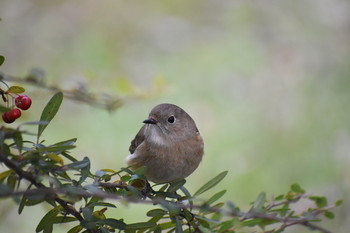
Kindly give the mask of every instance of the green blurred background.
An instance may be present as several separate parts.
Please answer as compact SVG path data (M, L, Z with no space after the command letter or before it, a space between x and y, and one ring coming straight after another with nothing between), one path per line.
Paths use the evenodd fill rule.
M322 224L335 232L348 232L350 207L347 202L350 188L350 106L350 2L339 0L250 1L244 0L177 0L110 1L82 0L78 1L10 0L0 0L0 52L7 60L0 70L6 74L25 76L34 66L45 70L48 83L70 88L80 83L86 84L95 93L105 92L124 98L126 103L114 113L65 100L60 111L43 136L49 144L77 136L78 148L73 152L79 159L87 155L93 163L92 171L104 168L118 169L124 165L124 159L128 154L129 144L154 105L164 102L174 103L182 107L193 116L205 140L205 157L197 171L188 178L187 188L193 192L205 182L223 170L230 170L227 178L211 194L222 189L229 189L224 199L231 200L244 209L262 191L266 191L269 196L286 192L291 184L298 183L309 192L327 196L331 202L340 199L345 199L344 205L336 210L336 219ZM47 207L26 208L20 217L14 203L10 200L0 204L0 232L33 232ZM128 223L145 220L145 212L149 206L119 205L118 209L106 211L108 215L118 218L124 217ZM33 110L24 114L23 120L32 121L38 119L41 111L51 94L47 91L28 87L27 93L33 98ZM294 227L287 232L308 232L301 228ZM68 228L56 227L54 232L65 232Z

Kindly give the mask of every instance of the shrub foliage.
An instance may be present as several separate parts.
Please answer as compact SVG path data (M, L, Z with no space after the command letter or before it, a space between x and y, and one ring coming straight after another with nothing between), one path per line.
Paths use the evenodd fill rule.
M293 184L285 194L267 198L264 192L260 193L247 210L243 210L230 201L222 201L227 190L212 191L214 187L225 178L227 171L222 172L204 184L192 195L185 186L186 180L176 180L170 183L153 185L149 183L144 175L145 167L132 171L127 166L119 170L103 169L93 172L90 168L91 162L88 156L78 161L72 153L75 147L76 138L65 140L48 146L41 136L58 111L63 99L63 92L57 92L48 102L43 110L39 121L20 124L16 129L2 125L0 131L0 164L7 169L0 174L0 201L6 198L12 198L18 206L18 214L22 213L23 209L36 205L41 205L45 203L50 206L50 210L38 221L36 232L52 232L54 224L70 224L71 228L68 233L89 232L237 232L282 232L287 228L297 225L321 232L331 232L320 225L322 217L333 219L334 215L331 209L342 203L329 204L326 197L311 195L297 184ZM108 209L117 208L117 203L149 203L148 220L144 222L129 223L121 219L116 219L108 215ZM309 204L302 210L294 211L294 204L307 200ZM1 90L1 95L6 99L9 89L25 89L17 86L11 88L6 85L8 90ZM25 125L34 125L37 129L36 133L24 130ZM201 196L206 192L212 192L212 196L206 200ZM8 111L8 107L1 106L0 112ZM0 64L5 59L0 57ZM126 208L124 204L119 208Z

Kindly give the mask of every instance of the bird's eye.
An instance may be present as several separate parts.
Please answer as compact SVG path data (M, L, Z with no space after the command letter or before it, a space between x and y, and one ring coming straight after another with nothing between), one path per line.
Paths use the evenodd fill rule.
M173 123L175 122L175 117L174 116L170 116L167 121L172 124Z

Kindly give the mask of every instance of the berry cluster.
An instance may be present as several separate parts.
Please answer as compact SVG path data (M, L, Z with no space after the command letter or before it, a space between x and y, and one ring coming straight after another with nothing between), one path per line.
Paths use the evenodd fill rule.
M32 101L27 95L18 95L15 99L15 104L17 108L13 108L10 110L2 114L2 118L5 123L11 123L21 116L21 110L26 110L30 108Z

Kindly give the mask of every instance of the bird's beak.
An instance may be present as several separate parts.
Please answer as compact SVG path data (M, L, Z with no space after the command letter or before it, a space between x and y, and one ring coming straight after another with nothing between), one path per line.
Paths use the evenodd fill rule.
M143 123L148 124L155 124L158 122L156 120L150 117L150 118L147 119L143 121Z

